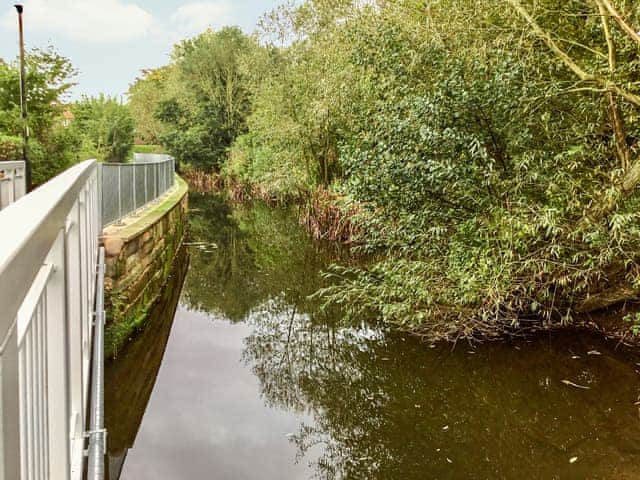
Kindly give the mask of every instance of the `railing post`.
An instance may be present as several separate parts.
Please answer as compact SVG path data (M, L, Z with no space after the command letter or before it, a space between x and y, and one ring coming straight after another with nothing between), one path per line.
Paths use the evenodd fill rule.
M67 370L69 390L69 415L70 433L68 437L70 444L70 462L72 471L80 468L83 456L84 432L83 380L82 375L82 332L83 312L81 294L82 269L80 255L74 253L80 250L80 214L79 203L75 204L69 216L66 232L65 254L66 258L66 305L68 322L66 335L68 348L67 361Z
M131 165L133 166L129 167L133 169L133 175L132 173L133 178L132 182L133 198L133 207L134 211L138 209L137 201L136 197L136 165Z
M144 166L144 180L145 200L145 205L148 201L148 186L147 188L148 182L148 166L146 163Z
M61 442L60 439L68 439L70 430L69 390L67 370L68 322L66 303L66 286L65 229L61 230L47 260L54 268L46 289L46 295L47 318L50 323L47 330L48 397L49 411L54 412L64 412L57 415L52 414L48 415L49 445L49 474L52 479L68 479L70 474L70 446L68 442Z
M17 337L17 326L13 318L13 325L7 333L0 347L0 421L0 480L13 480L21 478L20 469L20 420L19 397L19 367Z
M96 184L95 199L97 203L97 211L99 222L98 228L104 227L105 220L103 216L103 211L102 206L104 201L103 174L103 164L97 164ZM97 231L98 235L101 233Z
M117 166L118 178L118 214L118 219L122 219L121 190L121 166L119 165Z
M11 169L10 177L11 187L11 203L15 202L16 200L16 186L17 182L16 177L16 173L17 169L13 168L15 169Z

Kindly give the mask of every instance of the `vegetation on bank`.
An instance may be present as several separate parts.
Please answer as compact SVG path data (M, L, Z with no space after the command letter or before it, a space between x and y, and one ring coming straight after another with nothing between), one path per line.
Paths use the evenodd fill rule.
M100 160L121 162L126 160L134 140L134 122L127 105L109 97L84 98L75 102L69 102L69 92L74 84L73 79L77 72L69 60L52 48L44 50L32 49L26 56L26 81L27 87L28 123L30 135L29 151L33 172L33 180L36 185L43 183L75 163L90 158L96 158ZM0 160L13 160L22 158L22 123L20 111L19 72L17 62L6 62L0 59Z

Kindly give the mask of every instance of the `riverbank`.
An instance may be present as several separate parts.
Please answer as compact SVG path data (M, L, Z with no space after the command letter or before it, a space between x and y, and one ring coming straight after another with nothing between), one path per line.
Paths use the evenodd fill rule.
M390 322L402 330L410 332L428 341L451 341L464 340L479 341L568 328L588 330L629 345L640 348L640 341L634 321L628 321L637 310L633 302L620 302L603 309L571 314L570 320L556 312L539 308L538 314L534 311L526 311L516 323L513 311L503 321L478 319L475 326L467 318L473 318L473 309L465 309L469 317L440 324L438 331L434 334L430 323ZM202 189L208 185L215 185L210 191L225 195L234 203L262 201L270 205L287 204L296 206L299 222L314 238L355 247L363 256L375 252L378 258L385 258L385 249L391 250L388 245L376 245L362 248L364 235L369 235L371 226L377 224L368 217L360 206L348 203L345 199L327 190L319 188L313 192L286 199L277 199L273 193L266 193L259 188L225 181L221 175L215 175L216 181L200 182L196 187ZM403 308L413 308L416 316L421 316L420 303L412 299L412 293L421 287L408 278L400 285L394 286L385 282L379 288L398 290L389 304L371 302L355 312L360 313L368 310L374 314L388 307L392 309L399 305ZM338 268L331 271L338 277L344 277L349 282L358 275L371 275L367 269L346 269ZM366 291L368 286L356 285L352 298L365 296L377 299L378 294ZM348 301L341 295L345 292L332 290L327 294L331 301L343 304ZM453 309L445 305L437 307L446 315ZM400 278L410 274L404 273L399 267ZM412 302L413 307L408 307L407 302ZM384 225L377 225L381 228L389 228ZM523 308L529 304L524 301Z

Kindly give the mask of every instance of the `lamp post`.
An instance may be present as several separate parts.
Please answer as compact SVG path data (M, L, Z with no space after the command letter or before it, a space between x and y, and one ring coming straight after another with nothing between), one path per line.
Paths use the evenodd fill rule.
M25 162L26 188L28 192L31 188L31 165L29 159L28 148L29 130L27 122L27 108L26 89L25 66L24 40L23 29L23 20L22 16L23 12L23 6L20 4L16 4L15 7L18 14L19 35L20 55L20 101L23 136L23 159Z

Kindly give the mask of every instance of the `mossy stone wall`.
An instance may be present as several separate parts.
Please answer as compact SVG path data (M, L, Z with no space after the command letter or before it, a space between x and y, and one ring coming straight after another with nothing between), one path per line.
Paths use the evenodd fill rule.
M107 323L105 333L105 355L112 358L123 348L134 332L144 326L150 309L160 296L170 274L172 265L184 240L188 222L188 200L186 184L180 178L177 186L161 203L142 212L137 218L126 220L124 225L108 227L101 238L106 251L105 299Z

